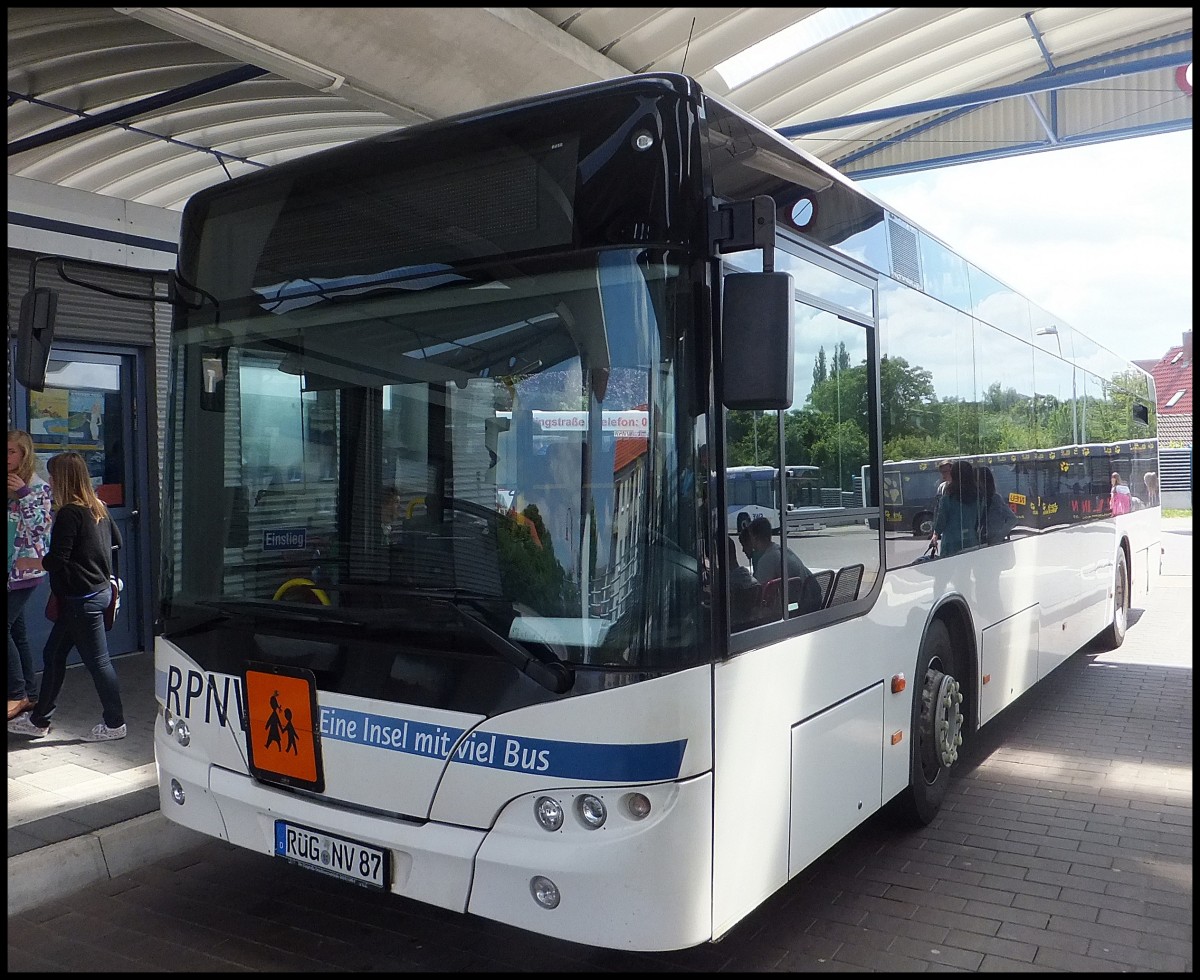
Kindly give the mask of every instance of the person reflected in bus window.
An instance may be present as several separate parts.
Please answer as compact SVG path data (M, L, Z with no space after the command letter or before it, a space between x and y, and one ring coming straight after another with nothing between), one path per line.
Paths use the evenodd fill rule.
M738 533L738 537L741 549L748 562L752 562L752 545L749 526L748 524Z
M1110 509L1113 516L1129 513L1132 509L1132 497L1129 487L1124 482L1119 472L1113 471L1110 477Z
M948 459L942 459L938 465L939 473L941 478L935 492L932 508L933 516L935 520L942 497L949 483L951 472L951 461Z
M784 549L779 542L773 540L773 532L769 518L760 516L753 519L748 526L753 577L762 585L783 576L782 570L786 560L787 578L801 580L801 595L791 597L799 602L801 613L820 609L822 596L821 590L812 573L798 556L790 549Z
M945 557L979 545L978 529L983 515L983 502L980 498L974 470L969 461L958 459L951 462L949 481L942 495L935 518L932 540L937 543L940 555Z
M989 545L997 544L1007 539L1018 519L1005 498L997 492L994 474L989 466L980 466L977 471L979 479L979 488L984 514L980 527L980 535L981 543Z
M1146 505L1150 507L1159 505L1159 493L1157 472L1146 472L1143 478L1146 490Z
M732 624L735 629L751 625L760 613L760 587L749 567L739 562L733 538L727 536L727 559L729 570L730 596L730 612Z
M392 486L386 486L383 490L380 505L380 520L384 542L390 542L395 526L401 517L401 508L399 494L396 488Z
M759 583L748 566L740 564L732 537L728 537L727 542L727 558L730 570L730 586L736 591L756 589Z

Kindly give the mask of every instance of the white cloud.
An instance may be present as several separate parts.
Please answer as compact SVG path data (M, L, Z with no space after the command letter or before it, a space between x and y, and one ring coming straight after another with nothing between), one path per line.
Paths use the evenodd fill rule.
M1129 359L1157 359L1192 327L1192 151L1190 130L864 181L862 186L986 271L1106 347Z

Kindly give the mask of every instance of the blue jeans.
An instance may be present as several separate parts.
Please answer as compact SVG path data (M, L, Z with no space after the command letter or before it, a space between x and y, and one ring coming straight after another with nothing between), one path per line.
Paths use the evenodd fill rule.
M30 711L30 721L41 728L49 724L65 679L66 662L72 648L77 648L81 658L91 675L102 706L104 723L110 728L117 728L124 724L123 708L117 675L108 652L103 616L111 597L110 590L105 589L95 595L84 597L59 596L59 617L52 628L43 653L43 669L38 704Z
M26 698L35 699L37 695L32 655L28 642L24 615L27 602L35 592L35 588L18 588L7 591L8 642L8 699L14 701Z

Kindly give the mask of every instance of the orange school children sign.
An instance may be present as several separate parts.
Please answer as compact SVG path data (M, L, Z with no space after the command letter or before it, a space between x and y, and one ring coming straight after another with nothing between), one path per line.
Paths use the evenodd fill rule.
M248 764L252 775L264 781L323 792L324 782L314 673L304 669L257 663L247 664L243 680L246 700Z

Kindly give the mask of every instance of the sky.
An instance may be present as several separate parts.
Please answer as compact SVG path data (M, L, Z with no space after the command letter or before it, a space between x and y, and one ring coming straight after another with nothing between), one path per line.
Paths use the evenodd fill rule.
M859 181L859 185L996 278L1110 350L1130 360L1157 360L1192 327L1192 130L1183 131Z

